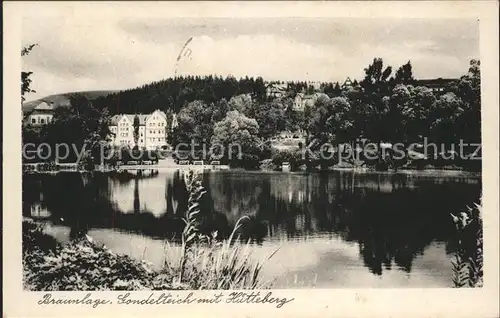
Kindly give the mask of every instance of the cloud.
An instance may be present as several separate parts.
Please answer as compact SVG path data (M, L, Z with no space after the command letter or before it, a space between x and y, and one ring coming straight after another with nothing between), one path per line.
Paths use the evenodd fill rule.
M416 77L455 77L464 74L468 67L468 60L478 56L478 24L472 20L362 19L279 19L275 18L263 19L144 19L94 18L69 16L56 19L25 19L23 26L23 43L40 43L29 56L23 58L24 68L33 71L33 88L38 92L30 98L38 98L46 95L70 91L116 89L130 88L174 75L177 56L188 37L194 37L190 45L191 54L178 64L179 74L204 75L209 74L243 76L261 76L268 79L341 81L347 77L362 78L364 68L376 57L382 57L385 63L395 68L411 59Z

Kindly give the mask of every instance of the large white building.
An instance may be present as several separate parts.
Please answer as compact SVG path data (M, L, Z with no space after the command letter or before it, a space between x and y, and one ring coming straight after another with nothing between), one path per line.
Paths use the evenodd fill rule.
M160 148L167 145L167 137L169 132L167 128L167 115L162 111L157 110L150 114L121 114L113 116L110 125L110 129L113 134L112 139L112 143L117 146L128 146L133 147L135 146L134 131L134 122L136 117L139 119L139 131L137 145L138 147L152 150ZM176 124L175 114L170 129Z

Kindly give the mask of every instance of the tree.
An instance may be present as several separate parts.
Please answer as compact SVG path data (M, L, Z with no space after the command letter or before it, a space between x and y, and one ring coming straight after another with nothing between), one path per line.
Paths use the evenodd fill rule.
M360 85L363 90L363 100L366 106L367 110L366 114L368 118L366 122L367 125L366 130L367 137L378 144L386 137L384 134L384 118L388 111L388 105L386 97L390 94L390 87L388 79L392 71L392 67L388 65L385 69L381 58L375 58L372 63L365 70L365 76Z
M410 102L411 100L411 95L410 90L406 85L398 84L393 89L388 99L388 110L386 115L383 119L382 127L383 129L383 136L384 140L393 143L398 143L402 142L405 143L408 141L407 126L412 111Z
M213 108L208 106L202 101L193 101L182 108L177 117L178 125L173 131L170 137L171 144L175 147L180 143L184 143L191 144L191 142L200 145L205 142L210 140L213 133L213 124L212 120L213 114Z
M409 86L410 94L410 100L407 113L406 114L408 142L421 142L432 123L431 114L436 101L436 98L431 89L422 86L416 87Z
M467 142L472 143L481 143L481 88L480 65L480 60L470 60L469 69L467 74L461 77L455 94L464 101L464 114L457 119L458 128L461 133L462 138Z
M352 140L351 132L352 134L353 123L350 117L351 107L347 98L341 97L328 98L327 96L323 95L318 98L314 106L306 116L307 120L307 130L311 136L324 142L330 142L334 141L339 142L348 142Z
M29 77L34 73L30 71L24 72L26 71L22 71L21 74L21 103L24 103L25 99L25 94L29 93L33 93L37 92L35 90L31 89L30 84L31 86L32 81ZM24 47L21 51L21 56L25 56L29 54L35 46L39 45L37 44L31 44L29 45Z
M214 150L213 156L220 157L221 161L229 162L233 166L238 166L248 168L256 168L259 162L262 142L259 137L259 126L255 119L249 118L237 111L233 110L228 112L225 118L221 121L215 124L214 131L211 141L212 146Z
M231 97L228 104L229 104L229 109L231 110L235 110L241 113L248 115L252 110L254 106L254 104L251 96L246 94L242 94L235 96Z
M43 138L51 147L51 149L56 149L56 144L65 144L70 146L70 156L66 161L71 162L76 161L76 153L71 152L75 150L84 154L80 159L80 163L87 163L86 169L92 169L94 164L100 163L101 149L108 150L108 144L111 133L109 129L110 117L107 109L97 109L86 97L79 95L74 95L70 97L71 107L60 107L55 110L54 117L50 124L46 125L42 132Z
M466 104L457 96L454 93L450 92L441 96L437 99L433 108L433 112L431 115L432 121L430 129L433 140L440 144L449 145L453 143L458 143L462 133L457 130L457 121L465 112Z
M230 106L226 99L223 98L217 102L212 106L213 108L213 112L211 122L215 123L223 119L226 115L230 108Z
M410 61L407 62L407 63L403 65L397 70L395 75L393 79L392 80L393 84L395 85L399 84L410 85L414 84L414 80L412 72L412 66Z
M337 81L333 90L333 97L337 97L341 95L342 91L342 90L338 82Z
M138 148L139 134L140 120L138 115L135 115L133 123L134 131L133 133L135 146L134 147L134 148Z
M248 114L251 118L255 118L259 126L260 137L267 139L275 135L279 132L284 130L286 124L285 113L283 105L281 105L279 100L273 100L254 107Z

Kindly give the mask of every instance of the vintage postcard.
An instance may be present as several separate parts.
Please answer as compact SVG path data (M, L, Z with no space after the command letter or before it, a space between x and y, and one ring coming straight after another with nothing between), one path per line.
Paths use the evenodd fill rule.
M493 1L447 2L307 2L8 2L4 4L4 236L4 317L128 316L357 317L498 317L498 219L498 3Z

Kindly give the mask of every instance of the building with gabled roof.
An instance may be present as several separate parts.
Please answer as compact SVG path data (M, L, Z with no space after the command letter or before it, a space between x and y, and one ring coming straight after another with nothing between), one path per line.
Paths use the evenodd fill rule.
M352 80L349 78L351 77L347 77L345 81L344 82L341 87L342 89L346 89L354 86Z
M116 146L127 146L132 147L136 146L134 135L135 128L134 124L136 116L139 118L139 128L137 142L137 147L144 148L151 150L160 148L167 145L167 138L168 134L167 123L167 116L163 111L157 110L150 114L121 114L115 115L111 118L110 129L112 133L112 143Z
M54 114L54 105L50 102L43 101L33 109L26 117L25 123L30 124L34 126L41 126L47 124L51 122Z

